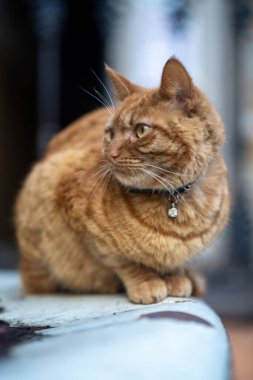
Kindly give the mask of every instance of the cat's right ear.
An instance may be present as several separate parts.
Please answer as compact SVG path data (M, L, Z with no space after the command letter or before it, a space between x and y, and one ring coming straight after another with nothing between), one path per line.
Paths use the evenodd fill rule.
M171 57L166 63L163 69L161 83L159 91L162 96L166 98L174 100L175 104L189 110L193 108L195 104L196 100L196 96L193 83L191 78L187 71L180 61L174 57Z
M145 90L141 87L132 83L114 70L112 68L105 64L105 69L112 83L116 93L116 97L121 101L122 101L132 94Z

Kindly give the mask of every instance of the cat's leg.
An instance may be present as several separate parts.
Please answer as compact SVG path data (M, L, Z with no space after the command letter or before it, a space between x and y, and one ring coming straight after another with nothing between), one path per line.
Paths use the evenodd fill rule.
M168 293L169 296L176 297L186 297L191 296L193 287L192 288L192 283L190 279L186 275L183 268L178 270L174 271L170 274L164 276L164 280L166 284Z
M20 255L20 270L24 287L25 293L50 293L60 291L64 291L80 293L85 292L114 293L122 289L122 284L119 278L113 271L102 264L89 255L81 238L72 231L64 224L57 226L56 222L54 226L50 231L45 229L43 234L39 234L35 231L31 229L25 229L19 230L18 236Z
M57 283L54 278L50 274L49 269L43 260L43 256L40 250L40 237L37 231L29 228L19 228L17 231L17 237L19 249L20 256L19 267L23 285L23 291L28 294L33 293L49 293L56 292L59 287Z
M23 289L26 294L32 294L36 293L40 294L45 293L51 293L55 292L59 290L59 286L55 280L54 280L45 266L40 260L34 259L34 255L29 251L23 250L19 265L20 269L20 273L22 278L23 284Z
M46 267L45 264L41 262L38 259L34 260L29 259L29 261L22 258L20 260L20 271L23 282L24 292L27 294L34 294L53 293L61 291L73 292L77 293L90 292L109 294L122 290L122 284L117 275L107 268L84 257L84 264L83 266L77 263L68 261L64 269L60 263L58 268L54 267L50 268L50 272Z
M165 283L163 279L155 272L151 269L145 267L141 265L130 263L126 263L126 264L118 266L115 270L118 275L121 279L125 287L127 294L129 298L133 303L142 304L149 304L158 302L164 299L167 295L167 288Z
M78 235L64 224L56 221L52 230L43 235L41 243L41 249L45 261L50 269L52 276L61 286L62 290L79 293L91 292L100 293L114 293L122 289L122 283L114 271L90 255L87 247L90 243L83 237Z
M62 285L62 289L72 292L79 293L88 293L111 294L119 292L123 289L122 283L117 275L110 269L95 260L83 251L78 260L74 257L68 261L68 265L58 267L54 266L51 268L54 275Z
M27 294L37 294L61 292L71 292L78 293L91 292L109 294L122 290L122 284L119 278L110 270L97 263L93 262L85 257L85 266L76 265L70 262L67 270L61 269L63 267L60 265L58 271L56 267L50 268L51 273L48 271L45 265L38 260L30 261L21 258L20 263L20 271L23 282L24 292Z
M166 283L169 295L177 297L187 297L191 295L201 297L205 293L206 287L206 283L204 277L196 269L190 268L184 269L182 268L170 274L165 276L164 279Z

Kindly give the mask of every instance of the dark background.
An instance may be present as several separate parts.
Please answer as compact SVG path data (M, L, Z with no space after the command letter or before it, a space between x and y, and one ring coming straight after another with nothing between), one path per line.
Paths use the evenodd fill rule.
M98 28L100 2L88 1L7 1L0 1L0 250L0 267L11 267L16 266L17 260L12 219L15 196L32 164L41 154L47 142L53 134L84 113L96 107L94 100L84 93L79 87L92 88L96 82L89 68L100 74L103 67L103 56L104 36Z

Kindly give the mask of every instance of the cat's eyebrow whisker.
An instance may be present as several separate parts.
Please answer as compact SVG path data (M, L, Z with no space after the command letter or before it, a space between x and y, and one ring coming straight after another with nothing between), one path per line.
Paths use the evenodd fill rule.
M109 98L113 109L115 110L115 107L111 96L107 88L100 78L99 77L95 72L95 71L91 69L92 72L101 84L105 90Z
M101 99L85 89L79 86L80 89L95 99L101 104L102 104L102 106L106 108L111 115L113 116L113 113L111 109L107 107Z
M101 92L94 87L93 89L94 91L98 96L107 108L108 107L113 113L114 111L112 107L105 97L103 96Z
M108 107L113 113L114 111L114 110L111 105L105 97L94 87L93 89L95 93L99 96L101 100L107 108Z

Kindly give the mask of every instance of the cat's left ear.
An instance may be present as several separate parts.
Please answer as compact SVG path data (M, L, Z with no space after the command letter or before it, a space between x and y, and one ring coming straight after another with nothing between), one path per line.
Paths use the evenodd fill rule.
M116 97L121 101L122 101L129 96L135 93L140 92L144 90L143 88L130 82L129 80L125 78L107 65L105 63L105 68L108 75L115 89L116 93Z
M195 104L195 93L193 84L190 76L185 68L179 60L173 57L166 62L166 63L163 69L161 83L159 91L162 96L175 101L176 104L188 109L189 110L193 108Z

